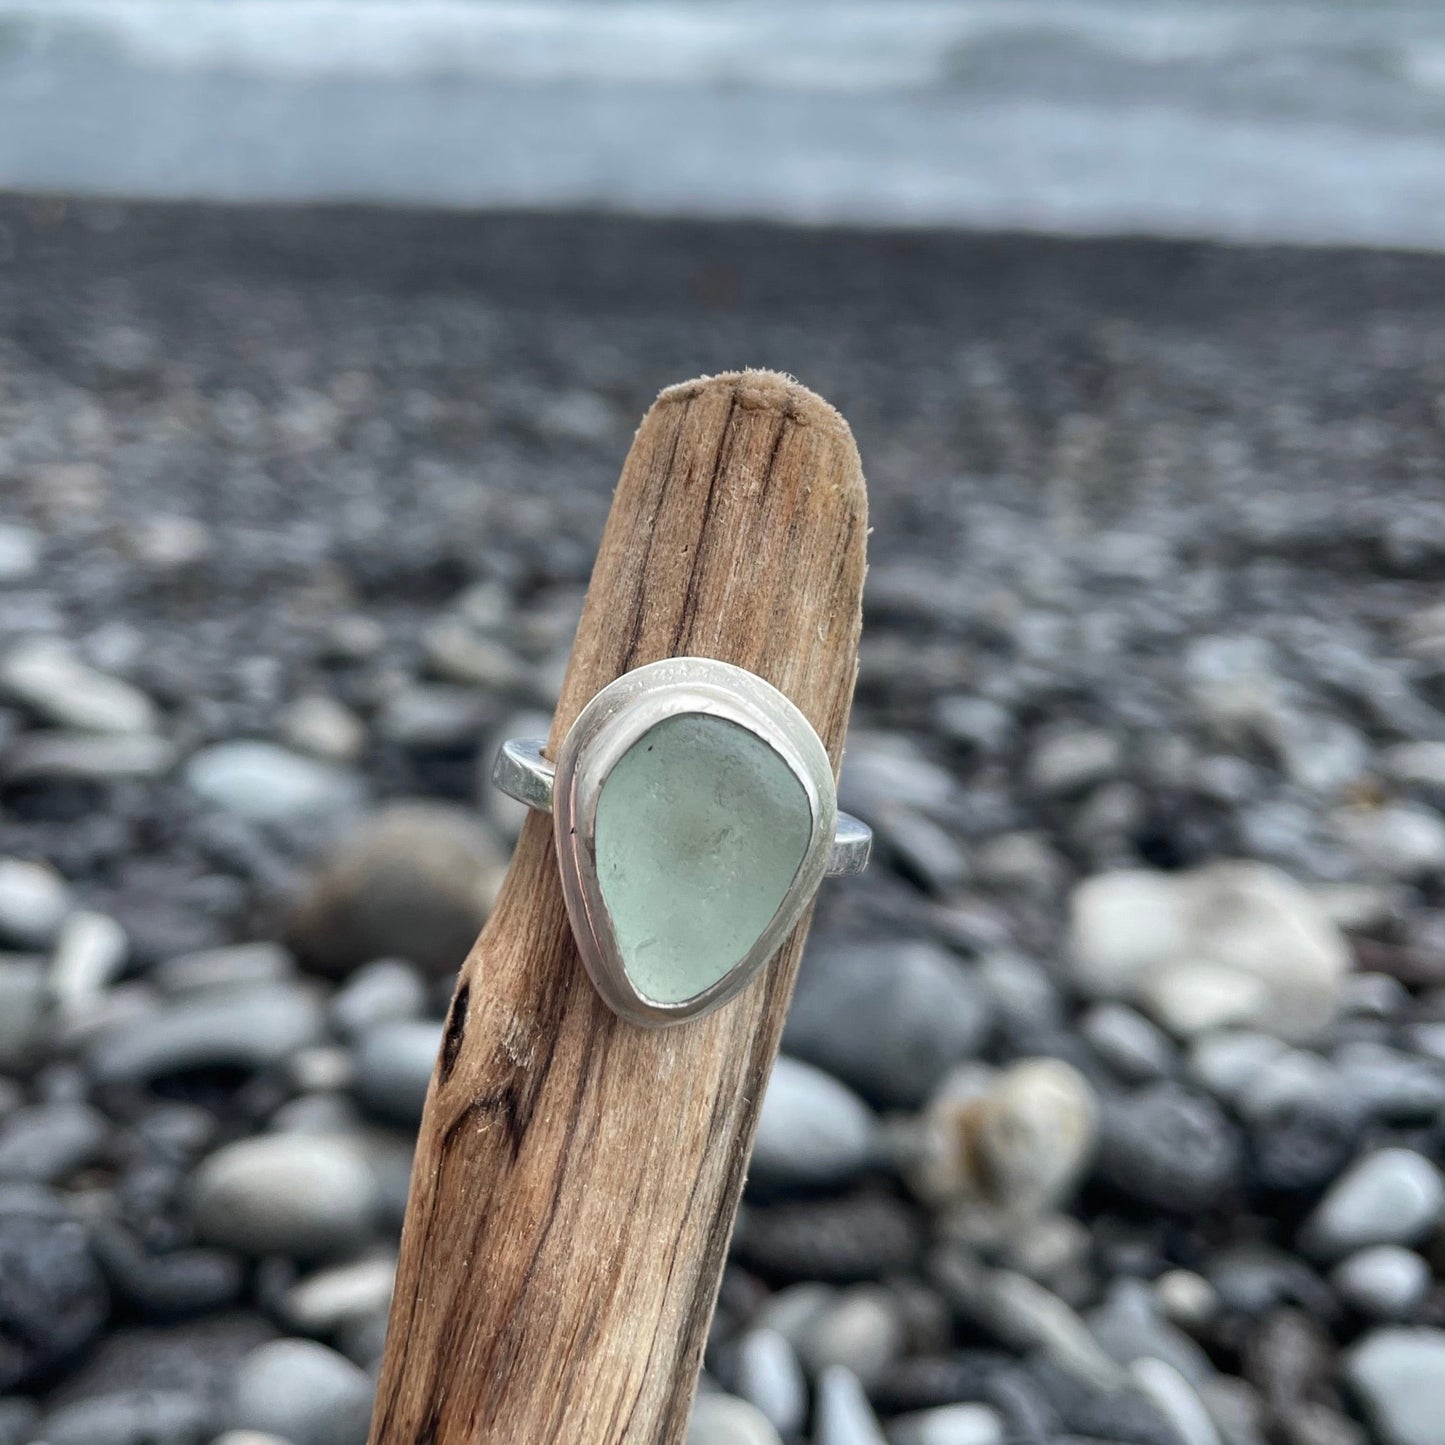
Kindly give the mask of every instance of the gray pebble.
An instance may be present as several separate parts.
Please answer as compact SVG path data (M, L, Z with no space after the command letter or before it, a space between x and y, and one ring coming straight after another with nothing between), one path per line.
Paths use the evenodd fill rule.
M1440 1445L1445 1417L1445 1330L1386 1327L1375 1331L1349 1349L1344 1356L1344 1376L1362 1399L1366 1414L1378 1432L1383 1445Z
M364 1445L369 1429L373 1388L364 1371L335 1351L309 1340L283 1339L261 1345L243 1360L233 1383L226 1414L230 1426L273 1433L297 1445Z
M245 985L260 985L282 981L294 975L294 963L288 951L279 944L271 942L254 942L223 947L175 956L160 963L150 970L148 977L162 992L175 996L204 992L214 989L230 989Z
M78 1401L61 1407L48 1415L42 1428L45 1445L205 1445L215 1426L212 1403L181 1391L138 1389Z
M1141 1082L1168 1077L1173 1071L1175 1056L1174 1046L1166 1034L1141 1014L1123 1005L1105 1003L1094 1006L1081 1019L1078 1026L1082 1036L1094 1051L1117 1075L1130 1082Z
M1129 1096L1105 1101L1097 1166L1099 1176L1123 1194L1153 1208L1177 1212L1192 1212L1211 1207L1239 1178L1242 1160L1238 1131L1208 1097L1171 1083L1148 1085Z
M60 930L51 962L51 987L62 1013L68 1015L78 1012L115 980L125 965L129 949L127 936L118 922L104 914L89 910L79 910L70 915Z
M1419 1058L1381 1044L1359 1042L1342 1046L1333 1055L1332 1062L1342 1087L1368 1116L1392 1123L1424 1122L1434 1117L1445 1107L1445 1066L1433 1060Z
M1005 1437L1004 1423L997 1411L983 1404L954 1404L899 1416L890 1422L887 1434L892 1445L1004 1445Z
M394 1282L397 1261L394 1253L385 1252L323 1268L299 1280L286 1291L281 1303L283 1318L296 1330L313 1335L325 1335L360 1317L385 1313L389 1306Z
M363 1242L371 1232L376 1208L376 1185L373 1173L357 1143L347 1138L278 1133L242 1140L217 1151L201 1163L190 1181L191 1212L198 1233L205 1241L254 1255L280 1254L301 1258L340 1253Z
M893 1107L916 1107L924 1102L932 1088L952 1065L974 1054L988 1033L989 1013L986 998L958 960L935 946L923 942L816 947L806 959L785 1030L784 1045L790 1054L815 1065L856 1089L869 1101Z
M424 1010L427 995L425 984L411 965L400 959L382 958L361 966L333 996L330 1007L332 1022L341 1034L354 1039L378 1024L415 1018Z
M15 858L0 858L0 943L23 950L48 948L54 941L71 907L70 892L63 879L47 865Z
M724 1394L701 1394L694 1403L685 1445L782 1445L780 1434L763 1413L750 1403Z
M399 1020L374 1026L357 1045L355 1091L361 1103L381 1118L414 1127L421 1119L426 1094L441 1043L443 1023L429 1020Z
M199 995L107 1032L90 1050L87 1063L94 1078L104 1083L138 1083L189 1070L222 1067L259 1069L271 1066L320 1039L325 1027L321 1007L310 992L297 987L261 986Z
M0 522L0 586L28 580L39 572L41 563L42 537L36 530L17 523Z
M45 965L39 958L0 953L0 1072L24 1074L45 1055L49 1041L51 1028L51 1000Z
M1141 1280L1122 1278L1114 1281L1103 1304L1088 1312L1086 1321L1096 1341L1119 1364L1128 1367L1144 1357L1163 1360L1192 1383L1199 1384L1212 1376L1213 1368L1203 1350L1181 1330L1170 1324L1159 1314L1152 1289Z
M1136 1360L1131 1367L1131 1372L1143 1393L1173 1427L1182 1445L1223 1445L1220 1435L1205 1405L1195 1388L1183 1374L1164 1360L1146 1356Z
M800 1363L789 1341L774 1329L758 1328L749 1331L738 1344L734 1379L739 1395L761 1410L780 1434L792 1436L802 1431L808 1407L807 1385Z
M214 1439L210 1445L293 1445L290 1441L269 1431L243 1430L229 1430Z
M1385 1148L1363 1158L1333 1185L1304 1225L1300 1241L1315 1256L1330 1260L1376 1244L1412 1245L1425 1238L1436 1224L1445 1205L1445 1185L1437 1168L1421 1155L1404 1148Z
M99 1157L105 1145L109 1129L108 1121L95 1110L79 1102L38 1103L15 1111L0 1126L0 1181L45 1184L58 1183Z
M1431 1285L1430 1267L1419 1254L1397 1245L1377 1245L1359 1251L1343 1260L1331 1273L1330 1282L1341 1299L1360 1313L1374 1320L1395 1321L1406 1319L1423 1300Z
M184 767L184 778L191 791L212 807L256 823L270 824L345 814L361 806L366 791L359 775L337 765L293 753L269 743L243 740L215 744L194 755Z
M168 1319L221 1309L238 1301L246 1278L241 1260L229 1252L201 1247L175 1249L164 1253L152 1253L121 1225L103 1221L92 1225L91 1246L118 1298L138 1309L145 1317Z
M816 1067L782 1055L776 1060L764 1098L750 1166L750 1180L766 1186L825 1185L840 1183L864 1170L873 1158L878 1123L870 1109L852 1091Z
M1262 1070L1287 1052L1287 1046L1273 1036L1249 1031L1221 1031L1198 1038L1190 1048L1187 1067L1192 1078L1217 1098L1231 1104L1245 1095Z
M295 700L284 709L278 720L278 727L283 741L298 752L333 763L353 763L361 755L366 743L366 729L360 719L342 703L325 694L309 694Z
M51 730L35 730L24 734L4 752L3 775L10 782L76 782L101 783L162 777L174 767L178 754L175 745L165 738L145 734L109 735Z
M862 1285L845 1291L800 1332L797 1344L799 1356L809 1371L816 1376L831 1366L842 1365L867 1386L876 1383L889 1365L901 1354L905 1343L903 1325L896 1299L880 1286Z
M444 683L413 683L407 685L387 700L376 716L375 727L380 737L403 748L419 751L451 748L477 741L494 714L486 695L473 688Z
M35 637L17 644L0 660L0 689L50 723L87 732L114 734L153 734L158 731L159 716L152 701L135 687L87 666L64 641L54 638Z
M856 1377L844 1367L834 1365L825 1370L819 1380L815 1405L814 1445L888 1445L861 1384Z
M37 1428L40 1418L39 1408L31 1401L16 1397L0 1398L0 1445L30 1445L38 1439Z
M1122 763L1122 745L1115 735L1103 729L1066 724L1044 730L1026 764L1026 780L1035 791L1046 797L1065 796L1079 793L1116 775Z

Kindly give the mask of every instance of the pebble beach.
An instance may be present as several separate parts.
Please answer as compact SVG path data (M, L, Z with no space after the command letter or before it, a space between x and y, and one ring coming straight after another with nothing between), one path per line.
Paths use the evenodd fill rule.
M870 485L870 563L859 687L839 796L879 837L868 876L825 887L761 1123L688 1442L710 1445L1441 1445L1445 1402L1445 259L1423 254L562 217L0 199L0 1445L363 1445L417 1126L455 970L487 914L520 820L485 783L500 739L545 731L618 467L649 400L670 382L750 364L786 370L836 404L853 425Z

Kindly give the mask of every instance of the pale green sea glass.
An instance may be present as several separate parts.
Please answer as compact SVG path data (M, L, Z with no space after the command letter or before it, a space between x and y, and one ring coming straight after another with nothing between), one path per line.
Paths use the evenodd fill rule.
M594 835L598 879L626 973L637 992L655 1003L680 1003L716 983L744 958L778 910L809 848L813 817L804 787L775 749L752 733L726 719L687 713L664 720L645 733L613 767L598 796Z

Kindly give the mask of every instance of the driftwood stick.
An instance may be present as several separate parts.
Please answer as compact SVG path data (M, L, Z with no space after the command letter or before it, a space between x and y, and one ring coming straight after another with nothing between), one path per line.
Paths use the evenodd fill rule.
M682 1439L766 1079L776 1053L808 921L745 992L708 1018L661 1031L624 1024L600 1002L577 959L561 897L548 817L529 817L495 910L462 969L421 1126L371 1445L662 1445ZM666 390L643 421L622 471L553 725L551 753L587 699L619 674L667 655L707 655L752 669L793 698L823 739L837 768L855 680L867 507L858 455L845 421L818 397L778 374L744 371Z

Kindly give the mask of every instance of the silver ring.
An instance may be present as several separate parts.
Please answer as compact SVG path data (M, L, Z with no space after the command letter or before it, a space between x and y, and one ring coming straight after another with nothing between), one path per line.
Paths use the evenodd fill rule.
M771 957L804 913L825 874L858 874L867 864L873 835L864 823L838 811L831 765L821 741L798 707L772 685L746 670L710 658L665 659L627 673L593 696L569 730L554 765L543 756L544 740L510 740L501 746L492 779L503 792L534 809L551 813L564 898L583 963L603 999L623 1018L649 1027L699 1018L733 997Z

